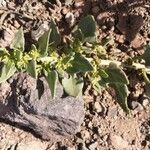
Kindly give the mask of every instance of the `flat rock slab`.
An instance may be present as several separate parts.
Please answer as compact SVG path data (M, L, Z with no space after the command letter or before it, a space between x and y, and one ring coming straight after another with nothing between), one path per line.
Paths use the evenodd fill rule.
M64 92L62 86L58 82L55 99L51 99L51 94L47 83L44 77L39 78L37 80L25 73L16 74L7 82L0 84L0 118L4 120L12 123L16 123L17 126L26 127L34 131L38 135L40 135L42 139L49 140L54 140L67 138L77 133L80 129L80 125L82 124L84 117L84 103L82 97L75 98L70 96L63 97Z

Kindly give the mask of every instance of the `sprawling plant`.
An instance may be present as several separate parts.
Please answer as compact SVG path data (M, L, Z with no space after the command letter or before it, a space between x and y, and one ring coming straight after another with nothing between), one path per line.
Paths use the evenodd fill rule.
M129 94L128 86L129 82L128 78L124 70L130 68L140 71L144 78L146 83L146 90L149 96L150 86L150 81L148 77L150 73L150 69L148 67L150 64L150 46L145 46L145 53L137 59L145 59L145 64L136 63L134 62L136 59L131 61L121 62L113 60L109 60L105 49L107 48L106 43L99 43L97 39L96 30L96 24L93 16L89 15L82 19L79 23L73 30L68 43L63 47L63 49L59 47L61 38L57 27L54 21L52 20L50 25L50 29L41 36L36 44L31 46L31 50L28 52L25 51L24 44L25 42L22 27L16 34L10 46L11 52L4 48L0 48L0 83L4 82L11 77L14 73L19 71L24 72L28 72L32 77L37 78L41 75L45 77L49 85L51 92L52 98L55 98L57 82L61 77L61 82L64 89L67 94L75 97L82 94L83 85L86 82L90 83L93 88L97 91L100 91L102 87L108 86L108 85L114 88L116 92L116 97L117 101L124 110L128 113L130 112L127 102L127 98Z

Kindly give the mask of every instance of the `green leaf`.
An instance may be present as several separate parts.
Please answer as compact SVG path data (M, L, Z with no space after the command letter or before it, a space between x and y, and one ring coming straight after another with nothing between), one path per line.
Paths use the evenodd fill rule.
M4 82L8 79L16 72L16 68L14 63L10 62L6 63L8 64L0 64L0 83Z
M120 68L115 65L116 64L111 63L109 67L106 69L105 70L105 71L108 76L107 79L105 76L105 78L102 76L101 76L104 83L105 81L106 85L108 83L116 83L125 84L129 84L129 81L124 71Z
M71 75L70 78L65 78L62 80L62 84L66 93L71 96L77 97L78 95L82 94L83 82L81 79L77 79L72 77Z
M100 77L104 78L108 78L109 76L104 69L100 69L98 72L99 72Z
M55 47L59 45L61 41L61 37L57 26L56 25L56 24L53 19L51 22L50 29L51 27L51 32L49 42L52 46L56 46Z
M150 65L150 45L148 45L144 47L145 52L140 58L144 59L145 61L145 65L148 66Z
M4 48L0 48L0 56L5 56L3 55L8 54L8 51Z
M82 29L77 29L74 33L73 31L73 36L74 38L80 40L78 41L83 41L84 40L84 36L81 30Z
M81 20L78 25L77 25L73 31L75 36L77 31L78 33L81 29L83 36L84 34L85 41L90 42L94 41L95 39L96 27L96 23L94 17L90 15L89 15L85 17L81 19ZM76 38L78 38L77 36Z
M38 44L37 42L38 46L38 48L41 54L41 55L46 56L48 51L49 46L49 42L50 36L52 30L50 29L44 33L38 40Z
M44 71L45 77L48 83L49 87L51 91L52 98L55 98L56 91L56 87L58 79L58 75L56 71L54 70L52 71Z
M82 72L83 73L88 72L93 70L93 68L89 61L83 56L81 54L77 53L76 53L74 57L74 58L75 59L70 62L72 66L67 69L67 72L72 74L73 73L77 73Z
M130 112L130 111L127 104L127 98L129 94L129 93L128 89L127 84L129 84L128 78L127 77L124 71L113 63L112 62L106 70L105 68L105 72L106 72L108 76L109 77L105 78L102 76L100 77L102 77L100 81L99 80L99 84L102 86L106 86L104 85L108 84L115 89L116 93L117 101L122 108L128 113Z
M24 37L23 28L20 28L16 34L15 34L14 38L11 43L10 48L13 49L17 49L23 51L24 51L25 41Z
M36 68L37 64L35 60L30 60L32 61L29 61L27 65L27 69L26 69L29 74L34 78L37 78L37 72Z
M63 58L62 63L65 64L71 63L69 62L74 59L74 54L70 54L72 53L69 54Z
M130 109L128 108L127 99L127 98L129 94L128 88L126 84L119 84L115 83L117 84L111 84L110 86L114 88L116 92L116 95L117 101L121 107L122 107L125 112L130 113Z

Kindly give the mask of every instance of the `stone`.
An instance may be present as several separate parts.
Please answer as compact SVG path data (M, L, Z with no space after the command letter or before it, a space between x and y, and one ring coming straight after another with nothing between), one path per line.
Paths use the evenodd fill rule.
M100 102L95 102L94 105L94 107L97 113L98 112L99 113L103 111L103 110L100 104L98 103Z
M84 2L84 0L76 0L74 4L75 8L79 8L79 7L83 6Z
M85 139L89 139L90 138L90 134L89 131L85 130L83 131L82 132L82 138Z
M90 149L88 150L95 150L97 148L98 144L98 142L93 142L95 143L90 144L88 148Z
M95 14L99 13L100 9L98 6L96 6L92 8L93 15L94 14Z
M142 105L136 101L132 101L131 103L131 107L133 110L133 111L135 114L139 112L143 111L143 109L144 109Z
M142 102L142 104L145 108L150 102L150 100L147 98L145 98Z
M116 106L115 107L113 106L114 107L109 107L108 109L107 116L109 117L113 117L117 116L118 110Z
M120 15L118 19L119 19L119 20L116 26L120 32L126 36L126 40L130 42L133 41L136 36L136 35L140 29L143 24L144 20L143 20L142 16L138 15L140 16L136 15L129 15L123 14L125 15ZM135 42L136 44L138 40L136 40L133 45L133 42L132 45L136 46ZM139 43L138 46L140 45Z
M99 14L96 18L97 23L101 26L103 25L104 26L107 28L106 25L106 23L108 23L111 17L111 13L109 12L103 12Z
M75 18L73 13L68 12L65 17L66 21L70 26L74 25L75 22Z
M121 136L115 135L110 135L109 140L110 144L117 150L120 150L129 149L129 145L127 141L124 140Z
M0 3L0 7L6 7L7 3L5 0L1 0Z
M65 5L72 5L73 4L73 0L65 0Z
M87 150L87 147L86 149L85 143L78 143L78 144L75 149L76 150Z
M130 46L131 46L135 49L142 48L142 46L144 43L144 38L139 34L137 34L133 40L131 42Z
M62 14L65 15L67 14L69 10L68 10L66 7L62 9Z
M132 101L131 103L131 107L133 110L138 107L139 103L135 101Z
M99 0L98 3L99 1L99 5L101 9L105 10L109 9L112 5L112 4L111 0Z
M31 38L36 41L38 41L39 37L41 37L45 32L49 30L49 22L45 21L44 22L44 23L40 25L38 29L36 30L31 31Z
M90 121L88 124L88 128L90 128L90 130L93 126L93 123Z
M84 102L81 96L76 98L70 96L64 97L64 92L62 87L59 82L57 86L55 99L51 99L51 93L48 85L44 77L41 77L37 79L32 78L32 77L25 73L17 73L9 80L6 88L6 92L0 90L7 95L1 97L0 102L0 118L8 122L12 123L18 126L24 127L31 131L34 131L35 134L40 136L42 139L47 140L57 141L57 139L61 139L68 138L77 133L80 129L80 125L82 124L84 117ZM3 84L2 82L1 87L4 87Z
M6 29L8 30L3 30L3 33L2 31L0 39L3 40L2 43L0 40L0 45L1 47L5 47L10 46L12 40L14 36L14 32L13 34L14 31L13 31L8 28ZM3 39L1 39L1 38L2 38Z
M35 149L38 150L42 150L47 149L47 145L43 143L35 141L30 141L32 142L24 143L20 143L16 145L14 149L19 150L31 150Z
M125 39L124 35L116 35L116 41L122 44L124 43Z

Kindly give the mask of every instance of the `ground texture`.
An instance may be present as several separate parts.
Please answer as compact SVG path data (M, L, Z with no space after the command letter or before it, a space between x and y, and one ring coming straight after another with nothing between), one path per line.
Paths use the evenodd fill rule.
M133 57L142 53L143 51L142 44L150 44L150 0L76 0L73 4L72 0L66 0L72 5L65 5L58 0L47 1L45 0L0 0L0 47L9 47L11 41L18 28L23 27L25 33L26 43L26 49L28 49L31 43L33 43L38 35L39 27L42 28L42 24L47 24L51 18L55 18L58 26L63 36L63 42L80 19L82 17L88 14L92 14L97 22L97 30L100 40L107 37L111 39L111 44L107 51L114 59L123 61L130 57ZM94 150L96 149L101 150L146 150L150 149L150 105L149 100L144 93L144 85L142 80L137 76L135 72L131 72L129 76L130 83L129 87L131 92L128 99L132 112L132 116L127 116L115 101L115 96L113 90L109 88L103 90L98 94L92 91L90 87L84 92L85 108L86 112L84 122L81 127L81 131L75 135L73 139L52 143L49 141L43 141L37 138L32 134L26 131L24 131L14 126L11 126L2 122L0 124L0 149L5 150L30 150L34 149L41 150L53 150L57 149L59 150L63 149L74 150L87 150L85 149Z

